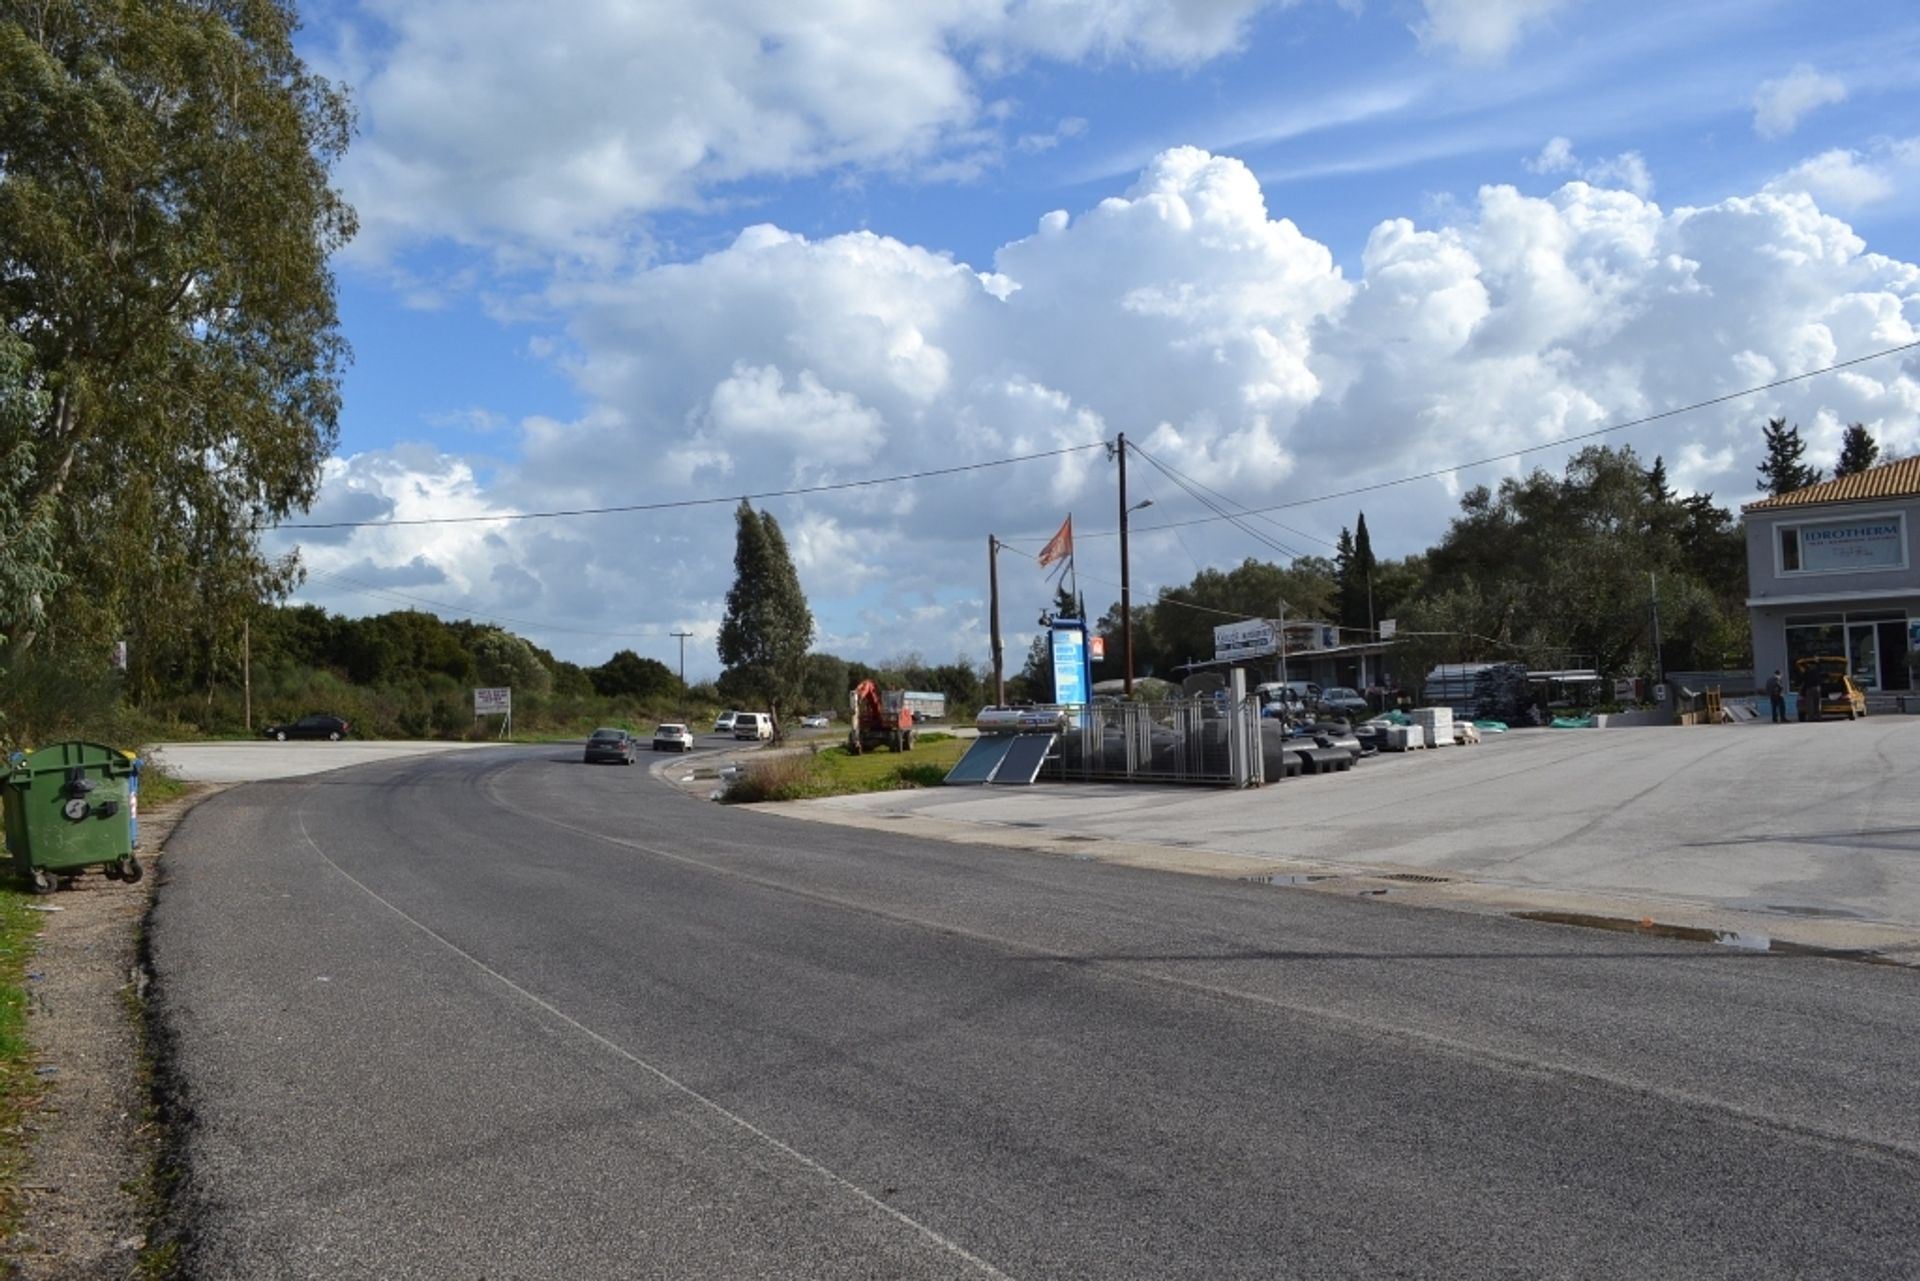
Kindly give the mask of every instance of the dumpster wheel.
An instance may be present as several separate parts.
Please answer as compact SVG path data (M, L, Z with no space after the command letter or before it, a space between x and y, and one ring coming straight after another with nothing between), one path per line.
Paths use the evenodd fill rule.
M51 894L58 888L58 878L45 869L37 867L32 870L31 879L31 888L33 893L39 895Z
M115 867L121 879L130 884L137 882L142 879L144 870L135 856L129 854L118 861Z

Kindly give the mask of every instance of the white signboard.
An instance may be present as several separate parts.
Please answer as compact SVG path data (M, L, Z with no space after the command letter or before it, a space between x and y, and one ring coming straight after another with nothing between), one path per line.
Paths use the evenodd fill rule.
M1276 652L1273 624L1265 620L1251 620L1243 622L1214 627L1215 653L1216 661L1258 657Z
M475 716L496 715L506 715L511 713L511 688L475 688L474 693Z
M1899 568L1905 564L1903 519L1897 515L1805 524L1796 527L1800 545L1800 567L1802 571L1836 571Z
M1397 619L1388 618L1380 620L1378 626L1378 639L1382 641L1393 639L1397 630Z

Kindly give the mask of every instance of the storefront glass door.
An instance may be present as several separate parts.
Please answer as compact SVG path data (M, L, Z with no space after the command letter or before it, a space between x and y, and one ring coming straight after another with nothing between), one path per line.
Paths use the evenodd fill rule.
M1909 637L1910 625L1905 621L1890 621L1877 624L1879 652L1883 657L1881 676L1883 691L1906 691L1913 687L1913 673L1906 660L1910 649Z
M1849 667L1854 680L1864 691L1876 691L1881 688L1879 676L1877 624L1856 624L1848 626L1848 651Z

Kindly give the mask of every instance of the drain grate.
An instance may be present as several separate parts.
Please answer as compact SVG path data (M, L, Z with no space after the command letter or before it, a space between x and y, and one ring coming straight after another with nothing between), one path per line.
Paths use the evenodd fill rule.
M1451 878L1444 876L1410 873L1397 873L1387 875L1381 879L1405 883L1427 884L1448 883Z

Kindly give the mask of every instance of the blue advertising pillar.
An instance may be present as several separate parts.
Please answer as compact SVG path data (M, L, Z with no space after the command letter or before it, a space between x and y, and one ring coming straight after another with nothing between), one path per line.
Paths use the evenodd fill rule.
M1086 627L1083 620L1060 618L1051 623L1051 649L1055 688L1054 703L1061 705L1086 705L1091 699L1091 686Z

